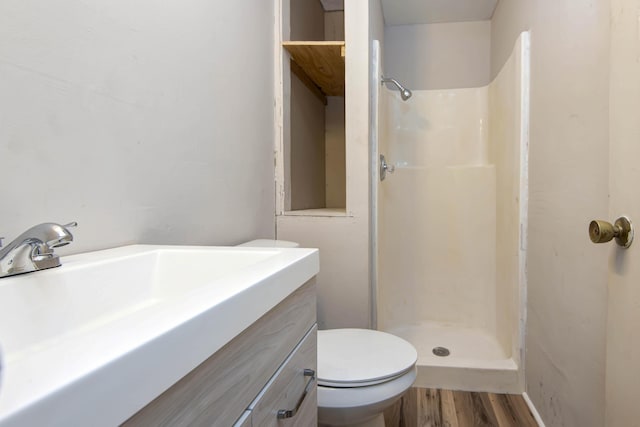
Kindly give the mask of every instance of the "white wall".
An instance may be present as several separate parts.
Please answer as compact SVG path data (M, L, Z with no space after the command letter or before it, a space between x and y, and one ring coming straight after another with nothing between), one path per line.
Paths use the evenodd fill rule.
M529 180L530 184L528 268L528 293L525 367L527 391L547 426L605 426L605 340L607 309L607 264L589 242L586 228L592 218L607 218L608 192L609 0L584 1L560 0L555 2L500 1L492 19L492 75L497 74L508 56L519 32L531 29L531 108Z
M386 27L384 35L384 70L385 76L393 77L411 89L444 89L486 86L490 80L490 46L491 26L490 21L471 22L392 26Z
M277 220L277 239L298 241L304 246L320 248L320 272L317 278L318 292L318 323L321 328L352 327L368 327L370 322L369 221L369 79L362 76L369 76L369 61L372 37L381 36L370 31L369 21L363 18L373 14L372 20L381 21L381 11L378 0L352 0L345 2L346 80L345 106L346 128L346 213L328 217L325 211L306 216L278 215Z
M129 2L14 0L0 2L0 167L3 178L0 209L0 234L10 239L37 222L78 220L74 243L58 252L72 253L139 242L181 244L230 244L258 236L269 237L274 235L273 135L273 3L260 0L244 0L230 3L195 0L167 3L143 0Z

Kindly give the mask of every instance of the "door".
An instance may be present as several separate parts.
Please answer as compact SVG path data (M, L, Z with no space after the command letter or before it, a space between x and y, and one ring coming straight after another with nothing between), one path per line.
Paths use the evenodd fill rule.
M640 0L612 0L610 92L610 151L609 155L610 177L610 220L626 214L636 226L640 226ZM606 427L627 427L640 426L640 237L636 228L636 240L628 250L612 244L610 248L607 341L606 395Z

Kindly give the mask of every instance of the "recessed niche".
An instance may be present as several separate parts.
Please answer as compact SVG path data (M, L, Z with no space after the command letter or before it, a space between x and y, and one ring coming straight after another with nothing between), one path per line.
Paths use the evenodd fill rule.
M290 39L282 43L288 59L288 67L285 66L284 120L285 180L285 211L316 210L325 209L329 212L344 211L346 204L345 136L345 70L344 15L343 11L325 11L318 0L290 0Z

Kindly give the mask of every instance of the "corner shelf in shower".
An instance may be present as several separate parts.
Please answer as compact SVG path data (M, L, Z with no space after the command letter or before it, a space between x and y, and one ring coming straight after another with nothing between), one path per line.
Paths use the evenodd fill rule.
M317 96L344 96L345 86L345 42L341 41L287 41L282 43L283 47L289 52L293 61L291 69Z

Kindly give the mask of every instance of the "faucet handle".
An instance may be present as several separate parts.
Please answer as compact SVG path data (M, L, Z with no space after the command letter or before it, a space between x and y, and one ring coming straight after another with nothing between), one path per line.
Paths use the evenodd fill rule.
M77 227L78 225L79 224L75 221L71 222L67 224L65 224L62 226L66 228ZM1 243L0 245L1 247Z

